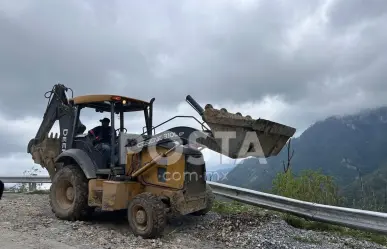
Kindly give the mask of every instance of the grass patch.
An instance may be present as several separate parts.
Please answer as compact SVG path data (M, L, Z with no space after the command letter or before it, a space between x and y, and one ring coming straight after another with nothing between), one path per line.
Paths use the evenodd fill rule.
M339 226L321 222L311 221L305 220L305 219L289 215L285 215L284 220L290 225L297 228L301 229L319 231L330 232L336 234L340 236L346 236L369 241L369 242L373 242L387 247L387 236L381 234L369 232L362 231Z
M297 228L302 229L318 231L323 231L338 232L342 230L344 228L337 226L331 225L326 223L313 221L308 221L302 218L297 217L290 215L285 215L284 220L290 225Z
M368 232L365 232L357 230L345 228L341 231L340 230L340 234L350 236L356 238L361 238L366 240L372 242L385 246L387 246L387 236L380 234Z
M248 205L235 201L223 201L215 200L212 209L212 211L220 214L227 215L231 214L250 213L257 213L261 211L263 211L262 210L254 206Z

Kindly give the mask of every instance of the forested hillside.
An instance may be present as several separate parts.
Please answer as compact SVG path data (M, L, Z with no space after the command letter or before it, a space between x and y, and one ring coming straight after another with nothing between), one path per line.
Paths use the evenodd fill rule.
M340 193L347 198L347 201L353 203L353 199L358 199L365 195L373 199L377 198L383 205L387 200L387 106L361 112L354 115L342 116L333 116L312 125L299 137L291 140L291 150L294 150L294 155L291 161L292 169L296 175L307 169L316 170L320 169L323 174L332 176L339 187ZM258 159L252 158L246 159L229 173L224 183L264 191L271 191L272 181L278 172L284 171L282 162L287 162L287 151L285 147L278 156L268 159L268 164L260 164ZM360 205L358 200L356 205Z

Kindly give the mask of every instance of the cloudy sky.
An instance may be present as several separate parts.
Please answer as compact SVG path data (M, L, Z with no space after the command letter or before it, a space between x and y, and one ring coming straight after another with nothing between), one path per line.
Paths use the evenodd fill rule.
M72 88L75 95L98 93L120 94L148 100L155 96L155 124L175 115L195 113L184 100L189 93L203 105L210 103L217 107L224 107L231 111L280 122L297 128L299 134L315 121L334 114L349 114L365 108L387 105L387 31L387 0L295 0L291 1L269 0L181 0L177 1L123 0L40 0L0 0L0 135L2 142L0 153L0 175L17 175L34 166L31 157L26 151L28 141L33 138L40 124L47 101L43 96L55 83L60 82ZM132 132L139 132L144 124L139 114L126 117L127 128ZM89 112L82 121L90 128L99 124L100 115ZM219 163L219 155L205 152L210 165ZM186 120L172 123L164 129L174 125L197 125Z

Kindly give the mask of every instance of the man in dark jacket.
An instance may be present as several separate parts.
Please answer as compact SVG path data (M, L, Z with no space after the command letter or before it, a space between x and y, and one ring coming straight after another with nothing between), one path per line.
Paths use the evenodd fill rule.
M100 120L101 124L101 125L96 127L89 131L91 133L96 137L96 142L99 143L110 144L111 140L111 128L109 124L110 124L110 119L106 118Z
M4 184L0 179L0 199L1 201L4 190Z
M109 161L110 163L111 151L111 135L110 119L106 118L100 120L101 124L101 125L96 127L89 131L90 134L94 135L95 139L95 145L96 149L102 152L107 165Z

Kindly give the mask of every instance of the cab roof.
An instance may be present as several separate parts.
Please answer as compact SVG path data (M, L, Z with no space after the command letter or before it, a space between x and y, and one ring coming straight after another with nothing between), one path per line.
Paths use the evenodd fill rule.
M133 102L140 103L148 105L150 103L148 102L136 99L123 96L115 95L84 95L82 96L78 96L71 99L74 103L75 104L84 104L91 103L108 101L115 100L125 100L128 102Z
M85 95L81 96L77 96L69 100L73 102L73 103L77 105L81 105L85 107L94 108L99 111L105 111L110 112L110 101L114 101L116 103L115 106L116 111L124 111L122 112L137 111L143 110L151 104L148 102L132 98L118 95Z

